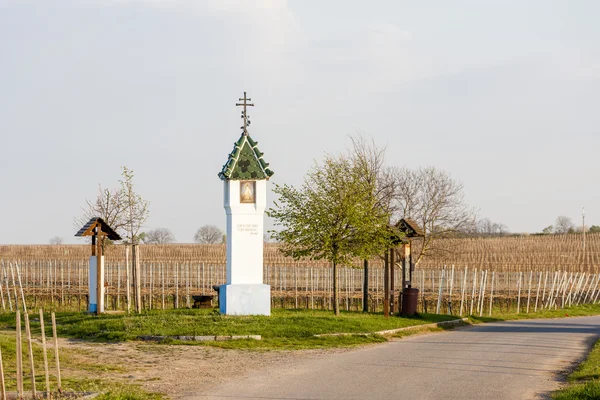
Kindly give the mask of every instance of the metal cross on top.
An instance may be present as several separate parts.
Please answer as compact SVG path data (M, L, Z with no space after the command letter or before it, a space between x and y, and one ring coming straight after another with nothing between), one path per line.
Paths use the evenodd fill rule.
M244 93L244 97L238 100L243 102L241 103L236 103L236 106L243 106L242 117L244 120L244 125L240 128L243 130L243 134L246 136L248 135L247 128L251 123L251 122L247 113L247 107L249 106L251 107L255 105L247 102L251 101L251 98L247 98L246 93L245 91Z

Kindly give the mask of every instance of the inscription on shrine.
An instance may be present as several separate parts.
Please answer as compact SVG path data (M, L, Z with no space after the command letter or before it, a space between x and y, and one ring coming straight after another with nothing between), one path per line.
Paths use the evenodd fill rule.
M237 224L236 227L237 231L247 233L251 235L258 235L258 224Z

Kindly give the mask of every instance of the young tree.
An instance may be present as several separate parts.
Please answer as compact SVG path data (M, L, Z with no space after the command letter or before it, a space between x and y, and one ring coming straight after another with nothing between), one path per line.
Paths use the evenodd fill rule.
M122 169L122 175L123 179L119 181L121 185L119 196L120 200L120 207L122 210L122 228L125 233L123 236L128 243L135 244L139 244L139 234L141 228L149 216L149 202L145 200L138 194L134 190L133 178L134 176L133 171L124 166Z
M332 263L333 273L333 306L335 315L339 315L339 291L337 281L337 265L351 264L352 258L374 253L377 248L385 247L384 241L388 240L388 224L389 216L376 207L377 200L374 195L376 191L376 183L364 177L363 170L354 164L349 157L326 156L322 165L316 165L308 172L300 189L287 185L276 185L274 192L279 196L270 210L266 214L275 219L275 226L282 229L271 232L272 236L282 244L281 250L284 254L295 258L308 257L314 259L326 259Z
M144 243L149 244L164 244L171 243L175 242L175 237L169 229L165 228L159 228L145 232L144 236L142 239Z
M552 225L550 225L548 226L542 230L542 233L545 234L552 234L554 231L554 226Z
M394 178L396 182L394 197L396 214L398 218L411 218L419 223L425 233L420 250L415 263L418 264L423 257L431 250L435 239L445 237L470 227L475 219L475 210L469 207L464 200L463 184L452 178L449 174L434 167L427 167L414 169L402 168L394 170Z
M593 225L589 228L588 232L591 233L596 233L600 232L600 226L594 225Z
M224 233L217 227L213 225L205 225L199 228L194 237L194 242L202 244L211 244L224 243Z

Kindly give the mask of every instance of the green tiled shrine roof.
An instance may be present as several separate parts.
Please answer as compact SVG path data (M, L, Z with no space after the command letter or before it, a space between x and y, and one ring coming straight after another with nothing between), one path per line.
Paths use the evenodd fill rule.
M264 161L262 152L260 152L257 146L258 142L254 141L250 136L244 133L237 142L235 142L233 151L230 153L227 161L218 175L221 180L261 180L268 179L274 174L269 168L269 164Z

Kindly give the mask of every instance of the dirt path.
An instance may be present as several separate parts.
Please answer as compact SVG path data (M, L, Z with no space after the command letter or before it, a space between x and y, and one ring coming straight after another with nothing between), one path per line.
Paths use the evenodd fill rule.
M189 393L210 392L210 389L233 379L240 379L254 372L280 366L284 368L288 365L304 360L315 359L327 354L343 353L347 349L291 351L251 351L229 350L200 346L168 345L151 344L136 342L129 342L113 344L93 343L76 340L60 339L60 348L65 350L71 362L62 364L63 376L74 376L105 379L116 379L124 382L141 384L148 391L162 393L173 399L184 397ZM77 365L95 364L100 367L82 370Z

